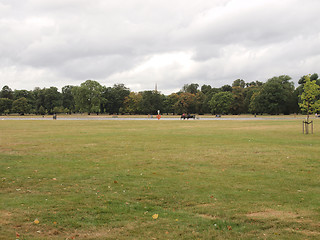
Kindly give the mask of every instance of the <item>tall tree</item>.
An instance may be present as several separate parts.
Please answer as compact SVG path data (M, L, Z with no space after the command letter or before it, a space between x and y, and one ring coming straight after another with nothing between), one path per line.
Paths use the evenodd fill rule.
M10 99L6 98L0 98L0 114L5 114L3 113L7 114L10 113L12 106L12 102L14 102Z
M97 115L100 111L100 107L102 100L102 91L103 87L97 81L91 80L87 80L79 86L73 87L71 91L74 97L76 108L78 111L83 112L87 112L88 114L93 113L97 113Z
M119 113L124 111L124 101L126 97L130 94L130 89L124 86L126 85L123 84L116 84L112 87L104 88L102 92L103 102L103 110L111 114L115 113L119 114Z
M175 106L175 103L178 102L179 96L177 93L173 93L168 96L166 96L164 103L164 111L168 113L178 114L177 113L177 112L174 106Z
M65 110L67 110L68 113L71 114L71 112L75 111L75 104L74 97L72 93L72 89L74 86L67 85L62 88L62 105Z
M32 113L36 113L35 106L35 102L34 95L32 91L24 90L14 90L13 93L13 99L16 100L20 98L25 97L27 99L28 103L30 106L30 112Z
M234 81L232 85L232 87L236 87L245 88L246 84L244 80L240 79L238 79Z
M24 97L18 99L13 101L12 106L12 112L17 113L21 114L19 115L24 115L25 113L29 113L30 108L30 104L29 106L27 99Z
M212 87L209 85L202 85L201 88L201 92L205 94L209 93L211 91Z
M6 85L5 85L0 92L0 98L7 98L13 100L13 92L11 88Z
M234 100L233 95L231 92L221 92L214 94L212 98L209 103L211 108L211 112L214 114L227 114L231 112L231 110L232 104Z
M62 101L61 94L56 87L52 87L48 88L44 88L43 90L44 92L44 106L47 111L49 114L53 114L54 112L54 108L58 107L59 109L62 105Z
M142 99L142 94L140 93L130 92L130 93L126 98L125 96L124 103L124 110L126 113L133 114L141 114L142 112L141 108L140 107L140 103Z
M141 99L139 108L141 109L142 113L147 114L157 114L157 112L159 109L162 113L165 99L164 95L163 95L156 91L143 91L142 93L141 91L142 97L142 99Z
M235 114L240 114L245 112L245 103L244 105L245 97L245 93L244 84L246 83L243 83L243 87L237 86L236 85L232 87L233 100L232 107L232 113Z
M195 94L189 93L181 93L179 94L178 95L178 99L176 103L174 105L175 112L179 114L186 113L195 113L196 111L196 98Z
M35 113L38 114L42 114L46 113L45 104L45 90L38 87L36 87L32 92L32 93L34 100L34 104L33 108L35 109Z
M193 83L189 84L185 84L183 87L182 91L186 93L196 94L198 91L199 84Z
M315 113L320 110L320 98L319 100L320 94L320 86L316 84L316 80L312 80L311 81L310 76L305 76L305 78L303 90L304 90L300 97L302 101L299 105L303 111L306 111L307 115L307 120L309 123L309 115Z
M220 91L225 92L232 92L232 87L229 85L225 85L221 87L220 90Z
M282 113L287 114L293 112L295 102L294 99L294 86L293 82L290 82L291 79L292 78L286 75L283 75L278 77L274 77L268 80L262 87L260 91L252 96L250 107L252 112L259 113L278 114Z
M206 96L203 92L199 91L195 94L195 112L193 113L204 114L205 112L205 107L204 103Z

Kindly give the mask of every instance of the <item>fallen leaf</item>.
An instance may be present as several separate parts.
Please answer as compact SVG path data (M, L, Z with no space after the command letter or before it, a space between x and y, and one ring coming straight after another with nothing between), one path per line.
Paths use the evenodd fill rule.
M227 226L227 227L229 231L233 229L232 228L231 226Z
M35 219L34 222L35 224L39 224L39 220L37 219Z
M119 182L115 180L114 179L114 183L117 184Z
M17 231L16 233L16 238L19 238L20 236L20 235Z
M155 214L153 215L152 216L153 219L158 219L159 214L158 216L158 214Z

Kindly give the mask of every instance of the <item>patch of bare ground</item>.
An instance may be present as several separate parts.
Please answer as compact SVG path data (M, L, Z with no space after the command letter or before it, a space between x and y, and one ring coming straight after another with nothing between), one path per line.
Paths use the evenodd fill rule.
M145 227L149 225L153 225L155 223L146 223L138 225L137 223L132 222L122 227L110 228L108 227L94 228L86 231L82 230L78 230L70 234L68 234L67 238L70 239L124 239L128 235L130 231L138 228Z
M0 210L0 225L3 226L8 225L10 222L10 220L12 213L8 211L2 210Z
M136 229L150 225L155 223L146 223L138 225L138 224L133 222L126 225L122 227L117 227L111 228L107 226L95 228L88 229L70 230L58 227L56 228L49 227L49 226L29 224L24 224L23 226L15 227L15 231L23 237L28 237L35 236L40 237L44 239L66 239L70 240L75 239L86 239L90 240L103 239L126 239L126 236L129 236L130 232Z
M257 212L250 213L246 215L247 217L255 219L267 219L274 218L282 220L296 219L300 217L299 214L291 212L287 212L274 210L272 209L268 209L268 210Z
M270 209L268 209L264 211L254 212L245 215L249 218L252 219L276 219L281 221L297 223L298 224L304 224L304 226L308 226L311 228L309 229L305 229L305 227L303 227L292 229L289 228L285 231L296 232L308 236L320 236L320 224L319 222L315 222L308 218L303 217L303 216L307 216L309 214L307 212L302 214L301 213L297 213L282 211ZM319 231L315 231L312 229L319 229Z
M286 229L286 231L291 232L295 232L311 237L317 237L319 236L320 238L320 232L318 231L314 231L303 229L288 229L290 228Z

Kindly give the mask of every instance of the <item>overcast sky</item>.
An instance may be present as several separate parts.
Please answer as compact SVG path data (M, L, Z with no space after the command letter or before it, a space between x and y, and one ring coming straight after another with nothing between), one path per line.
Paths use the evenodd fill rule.
M320 0L174 0L0 0L0 87L7 85L11 88L32 90L36 87L47 87L54 86L60 88L66 85L79 85L87 79L95 80L108 87L118 83L123 83L133 91L153 90L156 83L160 92L167 94L178 91L185 84L196 83L200 85L209 84L213 87L220 87L240 78L248 82L258 80L264 82L271 77L285 74L291 76L295 83L302 75L316 73L320 74Z

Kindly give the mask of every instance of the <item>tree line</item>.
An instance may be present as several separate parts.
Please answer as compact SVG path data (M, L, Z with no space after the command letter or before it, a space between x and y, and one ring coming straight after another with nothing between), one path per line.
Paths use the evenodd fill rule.
M185 84L180 91L169 95L165 95L155 90L151 91L133 92L123 84L116 84L112 87L102 86L99 82L92 80L88 80L77 86L68 85L63 87L61 93L56 87L42 88L37 87L33 90L13 90L8 86L3 86L0 92L0 114L8 114L13 113L22 114L52 114L63 113L70 114L74 113L103 114L156 114L159 109L163 113L182 114L182 113L205 114L245 114L249 113L256 114L283 114L300 113L299 103L301 104L300 96L304 91L304 87L306 76L302 76L298 82L299 86L295 88L290 76L286 75L282 75L268 79L265 83L259 81L247 82L241 79L237 79L230 85L225 85L219 88L215 88L208 85L203 85L200 87L198 83ZM320 80L317 73L308 76L312 80L320 87Z

